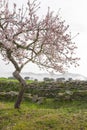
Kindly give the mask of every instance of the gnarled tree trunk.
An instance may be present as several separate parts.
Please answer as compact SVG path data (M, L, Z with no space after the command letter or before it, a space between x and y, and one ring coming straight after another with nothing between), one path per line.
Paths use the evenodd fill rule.
M19 92L17 99L15 103L14 108L18 108L16 109L20 108L21 101L22 101L25 90L27 86L26 82L25 81L21 76L19 73L21 73L19 71L15 71L13 74L14 77L20 82L21 86L21 90Z

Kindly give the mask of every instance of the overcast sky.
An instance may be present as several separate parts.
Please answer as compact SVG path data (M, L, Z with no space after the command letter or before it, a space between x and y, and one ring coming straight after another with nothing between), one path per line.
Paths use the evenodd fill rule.
M80 63L79 61L80 66L76 68L71 67L68 71L72 73L77 73L87 76L87 14L86 16L87 10L87 1L85 0L41 0L43 1L39 0L37 1L41 1L41 5L40 5L41 7L38 13L41 15L44 15L46 13L48 6L55 12L58 12L59 8L60 10L60 16L63 17L61 18L67 22L65 23L70 25L70 30L72 34L72 37L76 35L78 33L80 34L76 37L75 37L74 41L78 47L77 54L77 56L81 58ZM6 64L3 60L2 62L2 58L0 58L0 73L4 73L7 72L15 70L13 69L15 68L11 65L6 65ZM38 73L39 72L44 72L40 70L39 69L36 65L29 64L27 65L26 65L24 69L23 70L23 71L32 72ZM12 2L16 2L19 6L26 3L28 1L26 0L9 0L12 4Z

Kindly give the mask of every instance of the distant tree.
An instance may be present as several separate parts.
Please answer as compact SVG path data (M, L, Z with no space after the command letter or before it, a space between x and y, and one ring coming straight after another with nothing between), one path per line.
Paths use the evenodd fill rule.
M44 81L48 81L51 80L47 77L44 77L43 79Z
M21 77L20 73L23 68L28 62L32 62L36 64L40 67L44 67L47 69L51 68L62 73L69 65L74 63L76 65L78 58L74 58L74 51L76 48L75 44L72 42L71 33L68 33L68 26L65 25L64 21L62 21L58 14L56 15L55 16L52 10L51 12L49 7L47 13L42 20L36 13L39 7L39 5L36 0L32 1L28 0L26 7L21 7L23 8L18 9L16 4L14 2L13 6L13 10L10 9L8 0L0 0L0 53L3 57L5 61L6 60L14 65L15 69L14 73L13 71L13 76L20 82L22 87L20 91L16 102L14 107L19 109L21 103L24 92L27 86L25 80Z
M57 78L56 81L59 82L65 81L65 78L61 77L62 78Z
M51 82L55 80L52 78L44 77L43 80L46 81L50 81Z
M35 82L38 82L38 79L34 79Z
M68 81L72 81L74 79L70 78L69 77Z
M23 78L26 80L29 80L31 78L27 76Z

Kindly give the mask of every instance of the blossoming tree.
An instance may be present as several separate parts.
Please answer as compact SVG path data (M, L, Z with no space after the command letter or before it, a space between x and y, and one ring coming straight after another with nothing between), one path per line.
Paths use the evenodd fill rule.
M17 4L13 4L13 10L9 10L9 2L5 0L0 0L0 53L4 58L4 60L6 60L10 62L14 65L15 69L15 72L13 72L13 76L20 82L22 87L19 93L17 100L15 104L15 108L19 108L21 103L24 92L25 88L26 90L27 85L25 81L21 76L20 73L23 68L28 62L32 62L40 66L44 67L48 69L51 68L57 71L62 72L68 67L72 64L77 64L78 57L77 59L74 54L74 50L76 49L75 43L72 42L71 33L68 32L68 26L65 25L65 21L61 20L62 19L58 15L54 15L53 11L52 11L48 8L47 14L41 20L39 16L37 16L37 11L39 7L39 5L36 0L32 1L28 0L27 4L25 8L18 9L16 5Z

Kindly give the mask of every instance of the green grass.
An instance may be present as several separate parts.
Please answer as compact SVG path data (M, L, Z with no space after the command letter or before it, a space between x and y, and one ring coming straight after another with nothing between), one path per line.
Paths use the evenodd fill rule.
M0 78L0 81L3 82L17 82L18 84L18 80L14 79L4 78ZM35 81L32 80L26 80L27 83L31 83Z
M44 104L40 105L39 105L35 103L27 102L23 102L21 106L21 109L17 110L16 111L13 107L14 103L12 102L0 102L0 130L87 130L87 103L83 101L79 102L80 101L68 102L54 102L54 100L50 99L48 99Z
M18 84L18 80L14 79L2 78L0 78L0 81L3 82L17 82Z

